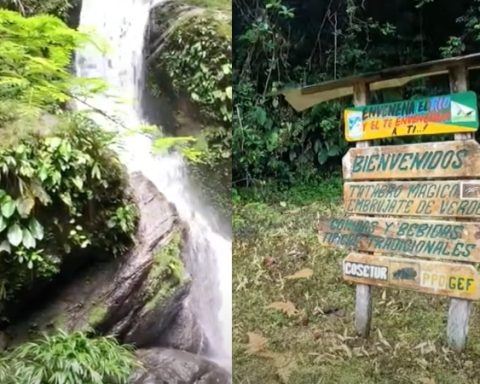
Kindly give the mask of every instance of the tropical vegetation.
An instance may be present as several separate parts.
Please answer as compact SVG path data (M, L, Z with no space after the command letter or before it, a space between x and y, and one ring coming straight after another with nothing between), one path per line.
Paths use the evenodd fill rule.
M87 44L94 44L90 36L69 27L62 19L67 20L74 3L66 0L14 0L0 2L0 317L6 323L12 309L27 295L57 277L65 266L78 268L101 259L116 257L130 248L137 221L137 208L127 190L127 173L112 148L117 138L114 132L106 132L85 112L75 112L72 106L83 98L105 89L104 82L76 77L71 70L73 53ZM89 333L76 332L68 334L60 330L55 334L17 346L0 354L0 382L7 384L68 384L125 384L136 365L132 350L119 345L112 337L96 337Z
M435 0L398 1L386 4L370 1L348 0L321 1L300 5L296 0L233 0L233 10L235 31L233 41L234 58L233 73L235 104L233 116L233 178L235 186L250 185L266 180L275 180L288 183L310 180L338 171L341 157L347 149L341 128L341 111L353 101L348 97L317 105L302 113L296 113L276 91L285 87L308 85L361 73L376 71L389 67L475 52L480 49L480 4L478 0L450 2ZM446 76L413 82L405 89L372 93L371 102L381 102L449 92ZM472 89L478 89L478 77L473 72L470 81Z

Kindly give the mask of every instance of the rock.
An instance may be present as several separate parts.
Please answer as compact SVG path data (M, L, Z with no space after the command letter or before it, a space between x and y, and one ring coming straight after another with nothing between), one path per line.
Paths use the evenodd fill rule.
M115 334L121 342L131 343L138 347L147 347L155 344L182 308L184 300L187 296L190 288L190 281L183 269L181 254L185 232L178 220L175 208L156 190L155 186L139 172L130 176L130 184L140 212L140 221L134 248L122 257L103 263L97 263L56 288L46 294L36 310L7 330L13 345L26 340L31 332L51 332L57 329L68 331L81 330L93 328L102 334Z
M68 12L68 16L66 21L68 25L72 28L77 29L80 23L80 18L82 6L82 0L74 0L70 2L71 6L71 7Z
M143 368L134 375L129 384L231 384L230 374L225 370L214 363L202 357L187 352L169 349L159 348L144 350L139 350L135 353L143 365Z
M168 35L168 31L186 14L190 14L191 10L197 13L204 12L201 8L188 5L184 3L173 0L167 0L152 8L150 12L147 34L146 35L147 39L146 50L147 57L163 42Z
M191 310L184 304L181 310L168 328L168 332L165 332L158 342L158 346L185 351L197 354L206 351L208 346L206 337L205 337L201 328Z

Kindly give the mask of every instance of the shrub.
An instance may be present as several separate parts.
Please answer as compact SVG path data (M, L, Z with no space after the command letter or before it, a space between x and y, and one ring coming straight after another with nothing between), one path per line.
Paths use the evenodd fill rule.
M19 103L40 107L57 112L73 97L78 97L104 89L105 84L97 80L78 78L69 71L73 52L91 40L89 36L70 28L63 22L54 16L44 15L26 18L15 12L0 9L0 102L15 100Z
M81 1L79 0L0 0L0 6L5 7L20 12L25 15L50 14L60 17L64 20L68 18L71 9Z
M71 255L82 254L86 252L107 255L124 251L134 230L136 221L136 210L126 194L126 175L118 159L109 147L114 139L114 135L103 131L91 120L81 114L66 114L59 118L49 117L56 121L48 130L44 121L37 122L39 129L34 125L23 126L21 122L12 122L0 128L0 144L0 299L10 298L13 293L39 278L48 278L57 273L62 262Z
M25 343L3 356L0 362L0 383L5 384L120 384L126 383L135 365L135 361L131 350L118 344L116 340L110 337L89 338L85 333L77 332L72 334L60 333L53 336L45 336L41 341Z

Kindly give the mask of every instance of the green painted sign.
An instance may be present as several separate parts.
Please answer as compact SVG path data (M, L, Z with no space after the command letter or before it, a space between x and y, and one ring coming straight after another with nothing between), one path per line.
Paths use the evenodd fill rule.
M447 95L381 104L376 104L359 107L349 108L344 111L345 135L347 141L359 141L401 136L456 133L465 132L475 132L479 125L476 94L470 91Z

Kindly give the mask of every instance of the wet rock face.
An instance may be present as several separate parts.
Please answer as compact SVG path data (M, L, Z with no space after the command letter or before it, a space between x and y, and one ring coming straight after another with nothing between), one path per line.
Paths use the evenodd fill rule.
M199 11L197 7L193 7L178 1L172 0L167 0L152 8L149 19L148 28L146 36L146 53L147 59L168 37L168 33L172 26L178 19L186 13L193 10Z
M214 363L197 355L182 351L160 348L154 348L146 350L137 350L137 356L143 365L143 369L139 370L131 379L130 384L230 384L229 373Z
M69 26L73 28L78 28L78 27L80 23L80 18L82 6L82 0L74 0L70 3L72 4L72 8L69 10L68 14L68 18L66 21Z
M184 304L182 308L178 313L168 328L168 332L165 332L159 339L157 345L167 348L180 350L190 352L196 354L200 354L208 349L208 341L204 335L202 330L196 318L189 308Z
M78 274L64 285L58 288L58 292L48 296L35 312L6 331L13 345L26 340L31 330L42 332L53 332L57 329L68 331L80 330L92 327L102 334L115 334L121 342L132 344L137 347L154 346L172 324L183 307L183 303L189 292L190 282L182 268L181 251L184 240L183 228L179 221L174 207L156 189L154 185L141 174L137 173L131 176L130 183L141 217L134 248L121 258L93 266L89 269ZM171 269L172 264L178 266L177 272ZM171 340L172 345L177 343Z

